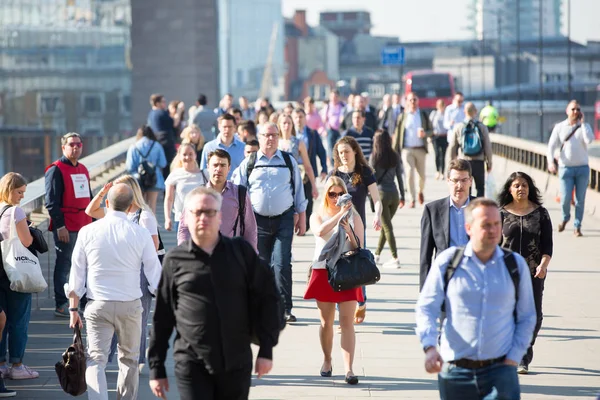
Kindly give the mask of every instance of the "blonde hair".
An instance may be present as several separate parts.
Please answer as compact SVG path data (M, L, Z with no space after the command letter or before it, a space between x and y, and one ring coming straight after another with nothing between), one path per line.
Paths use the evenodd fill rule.
M344 195L348 193L347 187L344 181L340 178L336 176L330 176L325 183L325 187L322 204L320 208L320 213L319 213L322 217L328 215L327 211L331 206L329 202L328 193L332 187L339 187L344 191Z
M172 162L170 166L170 171L183 167L183 162L182 157L183 151L187 148L189 148L193 150L195 155L196 153L196 148L194 144L187 142L186 143L182 143L179 147L177 153ZM195 162L197 168L198 166L198 160L196 158Z
M181 133L182 143L183 144L189 143L195 146L195 151L198 151L202 149L205 143L205 139L201 130L198 125L192 124L183 129ZM199 133L198 143L194 145L190 138L191 132L195 130Z
M290 120L291 126L291 130L290 135L295 137L296 135L295 127L291 116L287 114L281 114L278 118L277 122L277 126L279 131L279 137L283 139L283 132L282 123L285 118L289 118Z
M21 174L13 172L9 172L3 176L0 180L0 202L10 204L10 196L12 191L25 185L27 185L27 181Z
M114 180L113 184L124 184L130 187L133 193L133 200L132 204L138 208L143 210L147 212L152 212L150 208L145 201L140 187L136 178L131 175L123 175Z
M268 117L268 121L273 123L277 123L279 117L279 113L275 112L274 112Z

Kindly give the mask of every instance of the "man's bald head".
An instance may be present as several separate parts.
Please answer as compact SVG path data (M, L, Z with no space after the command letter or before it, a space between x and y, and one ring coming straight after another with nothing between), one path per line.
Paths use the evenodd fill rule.
M115 211L127 212L133 201L133 191L128 185L120 183L115 185L109 190L107 198L109 208Z

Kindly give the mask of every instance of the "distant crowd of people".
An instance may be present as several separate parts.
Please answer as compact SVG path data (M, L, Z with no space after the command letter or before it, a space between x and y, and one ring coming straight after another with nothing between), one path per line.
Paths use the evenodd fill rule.
M527 373L533 358L533 346L541 326L544 283L553 250L552 223L533 179L525 172L512 172L501 188L496 201L485 198L485 181L492 168L492 148L488 127L478 119L476 107L458 92L447 108L441 100L429 115L420 109L418 95L409 92L402 106L399 95L385 95L381 107L370 106L368 97L357 93L343 102L335 90L320 111L309 97L300 108L290 104L278 112L265 98L252 107L243 96L235 107L231 95L224 96L216 110L207 109L207 98L202 94L186 119L184 104L157 94L150 96L151 110L126 155L126 174L107 184L94 196L88 170L80 161L84 141L78 133L68 133L61 138L63 156L46 168L46 207L50 216L56 255L54 274L55 316L69 318L71 327L87 325L87 382L89 399L108 399L105 368L118 350L119 374L117 393L122 399L137 399L140 372L148 363L152 392L163 399L169 389L165 363L172 331L177 332L174 344L175 374L181 399L247 399L253 362L250 342L260 345L254 368L259 377L271 372L274 348L284 324L297 322L292 302L292 241L310 230L315 238L314 255L304 299L316 299L320 322L320 338L323 355L320 376L332 376L333 323L338 307L345 381L352 386L360 382L353 369L355 342L354 325L365 321L368 301L365 287L335 292L328 282L327 265L344 252L366 246L367 202L371 205L374 229L380 231L374 254L375 263L388 268L401 268L392 222L399 208L424 205L421 222L420 279L421 292L417 306L417 332L426 355L425 370L438 373L442 399L471 399L495 389L502 398L519 398L518 373ZM575 235L580 237L588 175L587 146L594 137L576 100L568 103L566 120L555 127L548 148L549 171L559 173L563 218L557 229L562 232L570 218L571 191L575 191ZM13 291L3 268L0 272L0 371L5 380L37 378L40 374L23 364L32 294ZM33 240L25 213L19 206L28 185L22 175L10 172L0 180L0 233L5 240L16 234L24 247L31 248ZM449 196L425 203L426 160L430 143L435 151L436 179L446 179ZM161 228L177 232L178 247L165 250L160 234ZM154 295L157 299L148 346L146 329ZM156 208L160 193L164 193L164 221L157 221ZM0 376L0 397L14 396ZM383 262L380 255L387 242L393 258ZM410 199L405 200L405 175ZM494 263L507 268L490 268Z

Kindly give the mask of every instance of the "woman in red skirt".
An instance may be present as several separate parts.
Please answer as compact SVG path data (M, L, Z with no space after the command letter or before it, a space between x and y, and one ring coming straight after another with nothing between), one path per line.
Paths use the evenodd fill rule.
M328 275L326 267L326 261L318 261L321 252L330 237L343 228L346 232L346 240L344 245L343 252L357 248L360 244L356 238L364 238L364 227L358 213L354 210L350 201L342 207L336 205L339 196L348 193L343 180L333 175L327 180L325 193L322 206L311 216L310 225L316 240L315 254L312 265L312 271L304 298L309 299L316 299L320 315L321 325L319 329L319 335L324 358L320 373L324 377L332 377L332 353L336 304L339 304L339 322L341 329L341 345L345 368L345 382L353 385L358 383L358 377L354 375L352 367L355 349L354 314L358 301L363 301L363 295L360 287L355 289L338 292L334 291L328 282ZM350 220L342 218L352 209ZM355 235L352 234L351 225L354 230Z

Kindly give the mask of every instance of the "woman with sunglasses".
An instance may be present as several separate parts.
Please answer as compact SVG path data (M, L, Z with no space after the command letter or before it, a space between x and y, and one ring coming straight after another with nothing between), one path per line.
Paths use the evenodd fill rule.
M366 226L365 208L367 193L370 195L375 205L375 214L373 224L374 230L381 230L381 224L380 220L382 211L382 205L380 199L376 181L373 171L367 162L357 141L353 137L345 136L338 140L333 149L334 163L334 168L330 175L339 177L346 185L348 193L352 195L352 203L360 216L363 226ZM357 324L364 322L366 311L366 290L363 286L363 293L364 301L359 303L356 309L354 322ZM362 234L363 242L366 242L366 235ZM363 243L363 247L367 244Z
M312 271L304 298L316 300L320 315L319 336L324 358L320 373L324 377L332 377L332 354L336 303L339 305L339 321L341 329L341 347L346 371L345 380L348 384L354 385L358 383L358 378L354 374L352 369L355 349L355 335L353 323L354 315L357 305L357 301L363 301L363 294L360 288L336 292L332 288L328 282L328 273L326 267L326 260L318 261L321 252L330 237L338 232L338 226L346 231L346 238L342 252L355 249L361 245L360 240L364 235L364 226L361 218L350 203L342 207L337 205L338 196L348 193L345 183L339 177L333 176L326 181L322 206L312 215L310 222L316 241ZM348 220L342 218L353 208L352 217Z

